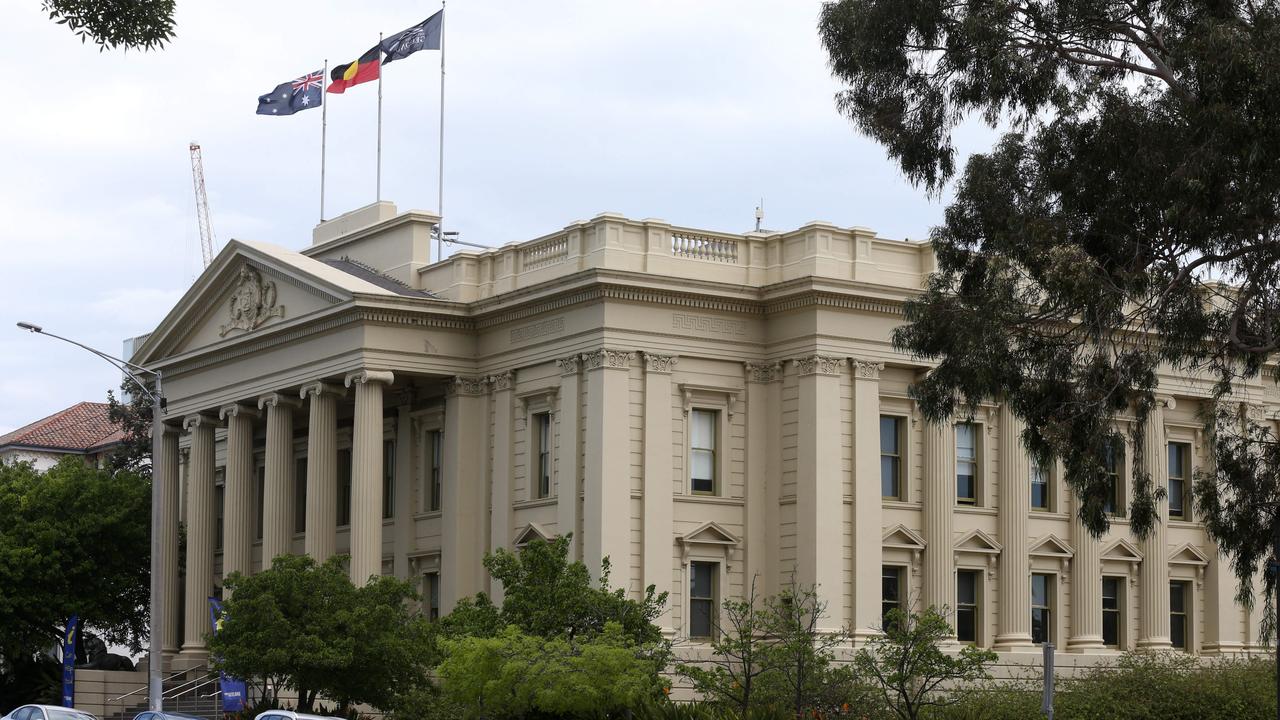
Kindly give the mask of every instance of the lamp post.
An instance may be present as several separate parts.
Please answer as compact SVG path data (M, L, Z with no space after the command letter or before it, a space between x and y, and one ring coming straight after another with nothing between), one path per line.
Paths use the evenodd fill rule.
M161 517L164 504L165 483L160 481L159 472L161 449L163 441L163 425L162 416L165 404L162 392L160 371L146 368L107 354L71 339L47 332L40 326L25 322L17 322L20 329L58 339L86 350L111 364L131 379L152 402L152 456L151 460L152 482L149 638L148 699L149 708L154 711L162 711L162 643L159 639L164 627L164 604L160 598L163 586L161 576L164 566L162 554L171 551L161 543ZM134 372L153 375L155 383L154 390L149 389Z

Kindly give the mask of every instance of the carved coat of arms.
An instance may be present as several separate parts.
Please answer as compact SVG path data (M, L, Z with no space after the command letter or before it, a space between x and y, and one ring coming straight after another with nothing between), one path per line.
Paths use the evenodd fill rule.
M284 318L285 306L275 304L277 297L275 283L263 280L259 272L246 264L241 269L236 284L229 301L229 322L220 327L219 335L223 337L232 330L253 330L272 317Z

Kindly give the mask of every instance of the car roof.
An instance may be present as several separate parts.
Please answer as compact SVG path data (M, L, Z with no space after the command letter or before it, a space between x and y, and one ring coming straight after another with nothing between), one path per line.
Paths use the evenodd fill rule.
M294 718L297 720L344 720L341 718L336 718L329 716L323 716L311 714L298 713L294 711L284 710L268 710L257 715L255 719L273 715Z

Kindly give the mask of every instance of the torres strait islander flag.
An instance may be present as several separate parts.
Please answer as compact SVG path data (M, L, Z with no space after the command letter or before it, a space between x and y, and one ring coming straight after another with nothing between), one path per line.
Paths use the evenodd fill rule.
M381 59L381 50L380 45L376 45L367 51L356 61L336 66L331 72L332 83L327 87L327 92L334 93L343 93L349 87L379 78Z

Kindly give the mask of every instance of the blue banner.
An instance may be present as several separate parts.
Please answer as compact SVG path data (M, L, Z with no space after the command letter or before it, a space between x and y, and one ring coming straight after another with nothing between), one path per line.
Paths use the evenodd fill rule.
M246 686L243 680L231 677L224 673L220 673L220 682L223 712L234 712L242 710L245 705ZM208 597L211 620L212 633L216 634L220 629L223 621L223 608L220 600L214 597Z
M76 641L78 630L78 616L74 615L68 619L62 642L62 705L66 707L74 707L74 695L76 648Z

